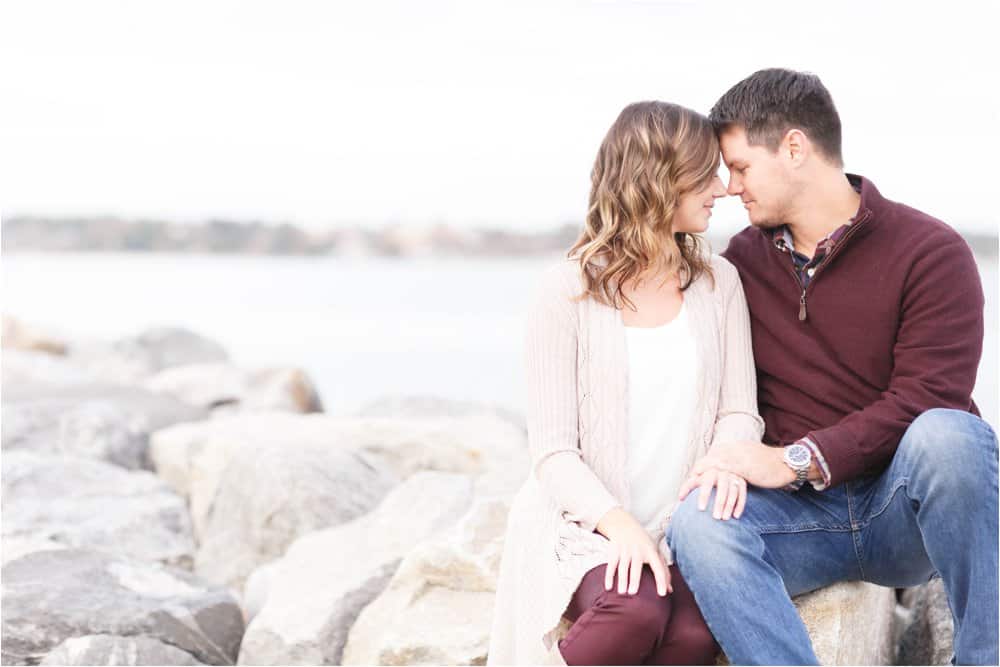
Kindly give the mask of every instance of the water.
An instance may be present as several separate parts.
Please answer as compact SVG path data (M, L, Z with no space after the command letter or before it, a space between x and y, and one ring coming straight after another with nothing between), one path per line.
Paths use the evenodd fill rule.
M291 365L303 367L317 384L328 413L350 413L366 403L388 395L419 394L488 402L523 411L522 337L524 313L540 271L558 257L511 259L349 259L329 257L265 257L171 254L83 253L19 253L3 255L3 313L62 332L69 340L83 336L111 339L137 333L148 326L183 326L222 343L240 366ZM997 424L997 260L977 258L987 298L984 352L974 396L988 421Z

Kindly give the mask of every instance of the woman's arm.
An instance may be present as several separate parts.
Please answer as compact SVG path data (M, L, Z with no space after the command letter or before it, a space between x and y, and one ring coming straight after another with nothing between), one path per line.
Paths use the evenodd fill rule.
M722 370L719 402L712 444L737 441L760 441L764 431L764 423L758 412L757 401L756 372L753 355L748 307L738 273L728 261L722 260L725 264L719 263L717 274L725 291L722 330L720 334L722 345Z
M577 309L570 299L574 296L573 285L566 279L572 276L563 268L557 268L546 274L537 298L528 315L525 345L527 392L527 425L532 472L544 490L569 517L588 531L593 530L607 512L620 504L582 458L579 446L577 380Z

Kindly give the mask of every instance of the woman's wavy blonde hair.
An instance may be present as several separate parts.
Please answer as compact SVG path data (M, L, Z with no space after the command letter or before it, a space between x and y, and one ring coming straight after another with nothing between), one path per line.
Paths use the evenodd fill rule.
M713 278L702 238L691 234L673 232L673 218L682 195L704 189L717 173L719 165L719 145L712 126L706 117L678 105L657 101L632 103L622 111L602 142L591 175L592 184L584 230L567 255L579 260L584 279L585 291L579 298L591 297L602 303L619 309L626 305L634 310L634 304L622 293L622 286L631 281L662 258L666 271L678 270L683 291L703 273Z

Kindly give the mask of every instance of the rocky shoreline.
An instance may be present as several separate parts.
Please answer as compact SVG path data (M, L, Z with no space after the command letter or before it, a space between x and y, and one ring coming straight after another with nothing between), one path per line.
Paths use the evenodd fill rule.
M111 342L62 340L5 316L3 325L2 432L3 460L3 664L274 664L484 664L507 514L512 497L529 471L524 418L495 407L423 397L387 398L347 418L328 415L307 373L297 368L236 368L221 345L183 329L156 329ZM906 591L899 603L892 591L865 584L843 584L796 599L823 661L840 664L862 658L885 664L947 664L951 654L951 616L938 581Z

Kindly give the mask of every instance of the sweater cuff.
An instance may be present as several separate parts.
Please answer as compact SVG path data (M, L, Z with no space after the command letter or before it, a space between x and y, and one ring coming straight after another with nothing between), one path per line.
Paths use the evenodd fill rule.
M813 457L816 461L822 475L822 481L817 481L811 480L809 481L815 491L822 491L830 486L831 477L828 465L821 451L818 446L812 439L807 436L800 439L796 444L801 444L809 448Z

